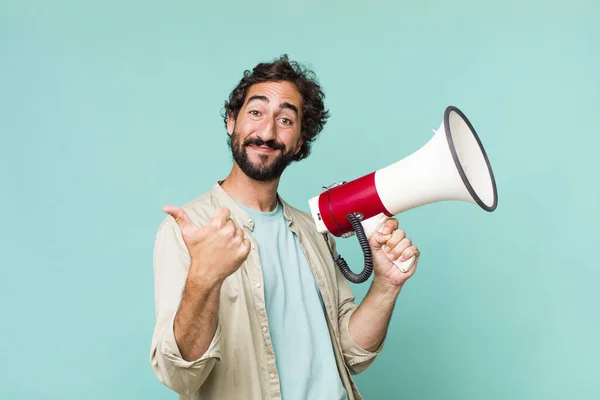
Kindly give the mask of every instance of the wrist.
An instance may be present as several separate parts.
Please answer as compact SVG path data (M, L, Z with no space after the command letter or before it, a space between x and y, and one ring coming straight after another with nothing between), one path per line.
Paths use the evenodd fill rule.
M401 290L405 282L397 283L389 279L375 275L373 280L372 287L377 293L386 294L393 296L397 296Z
M208 291L220 288L224 282L224 278L211 272L211 269L203 267L199 261L192 260L189 270L186 282L186 286L192 286L196 290L206 290Z

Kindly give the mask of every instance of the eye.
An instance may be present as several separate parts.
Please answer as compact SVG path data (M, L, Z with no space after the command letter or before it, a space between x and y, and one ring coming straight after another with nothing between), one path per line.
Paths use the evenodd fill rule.
M293 121L287 118L281 118L280 121L285 125L292 125Z
M256 110L250 110L249 113L250 114L254 116L259 116L261 115L260 111Z

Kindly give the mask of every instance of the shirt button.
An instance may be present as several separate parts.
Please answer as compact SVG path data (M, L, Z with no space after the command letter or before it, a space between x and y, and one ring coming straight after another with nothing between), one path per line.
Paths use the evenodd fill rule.
M261 286L261 284L260 283L256 283L256 288L260 288Z
M270 373L270 377L273 378L275 378L275 374L274 373Z
M253 218L248 218L248 223L252 224L251 223L253 222L252 219Z
M265 334L267 331L267 327L263 327L263 329L262 329Z
M252 251L253 250L255 250L255 246L253 243L251 246Z

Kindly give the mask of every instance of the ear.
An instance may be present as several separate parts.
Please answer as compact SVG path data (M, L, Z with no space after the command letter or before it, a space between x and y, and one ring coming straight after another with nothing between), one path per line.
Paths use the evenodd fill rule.
M233 134L235 125L235 121L232 114L229 112L228 111L227 124L227 131L230 136Z

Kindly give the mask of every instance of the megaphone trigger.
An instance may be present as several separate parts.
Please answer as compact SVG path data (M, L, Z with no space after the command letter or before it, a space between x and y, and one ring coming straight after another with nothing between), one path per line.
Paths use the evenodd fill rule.
M361 221L366 236L369 238L372 236L374 232L382 232L385 222L390 218L386 215L383 212L370 218ZM405 273L409 271L413 265L415 260L414 256L407 260L402 261L398 260L393 260L391 255L386 254L391 261L403 272Z

